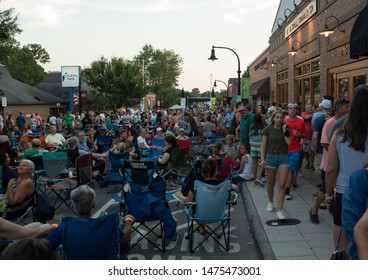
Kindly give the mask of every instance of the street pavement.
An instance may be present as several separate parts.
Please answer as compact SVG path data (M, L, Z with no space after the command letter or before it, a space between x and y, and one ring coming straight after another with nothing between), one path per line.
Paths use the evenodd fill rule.
M284 207L284 213L286 218L290 218L300 220L299 224L293 225L277 226L267 225L265 222L276 219L276 213L266 211L268 199L267 198L266 187L256 186L251 181L244 184L242 193L244 197L246 210L256 240L264 259L269 260L275 259L280 260L328 260L334 250L333 239L333 219L326 209L319 209L319 214L320 224L315 224L311 223L309 217L309 211L314 202L313 194L319 190L315 186L320 183L320 178L316 175L314 171L305 169L303 164L302 175L297 178L298 187L292 192L291 190L292 200L285 200ZM277 186L275 186L275 191L274 206L277 201Z
M240 185L238 204L231 207L231 226L230 251L226 252L212 241L206 242L194 253L190 253L188 247L188 241L185 236L187 230L186 217L182 207L173 200L169 201L169 205L177 224L178 239L167 244L167 251L163 253L155 249L149 244L143 241L129 252L129 259L161 260L182 260L186 259L209 260L213 259L252 260L292 260L296 259L303 260L328 260L334 248L333 243L333 223L332 216L328 214L327 210L319 210L320 223L316 225L309 221L309 211L314 202L312 195L318 190L315 186L320 183L320 179L313 171L302 168L302 176L298 177L298 187L291 192L292 200L284 202L284 214L289 218L300 220L299 224L293 225L275 226L266 224L267 221L276 220L276 212L266 212L267 198L266 188L249 182ZM112 193L120 194L121 186L117 185L104 189L95 184L96 198L96 205L93 211L93 217L98 217L101 213L119 211L119 204L110 198ZM67 207L63 206L57 210L54 219L48 223L60 223L63 216L75 216ZM196 240L203 238L200 234L196 233ZM31 222L30 214L26 221ZM275 186L275 195L277 194L277 186ZM274 196L274 204L278 199Z

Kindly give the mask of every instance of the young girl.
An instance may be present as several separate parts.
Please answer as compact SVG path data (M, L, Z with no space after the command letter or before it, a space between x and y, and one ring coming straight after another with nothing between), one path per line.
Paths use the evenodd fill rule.
M249 154L245 145L241 145L240 147L240 151L239 152L241 156L240 161L240 165L239 169L236 174L232 176L232 183L236 184L244 181L248 181L253 179L252 169L253 161L252 157Z
M276 173L278 173L278 203L277 218L281 220L286 219L282 211L285 194L285 187L289 169L288 150L288 146L291 142L291 136L289 128L285 125L283 112L279 109L276 109L272 115L270 125L263 130L261 149L261 166L266 169L267 176L268 180L267 189L268 198L267 211L272 212L273 210L273 203L274 189L276 177Z
M262 135L263 129L265 128L265 124L262 115L258 112L254 117L253 123L250 129L249 138L250 139L251 155L253 162L252 171L255 185L259 184L264 185L264 183L261 179L264 168L262 167L259 168L258 173L257 170L258 164L261 157L260 152L261 151Z
M208 158L216 159L225 158L225 153L224 146L222 142L216 142L214 145L213 150L213 154Z

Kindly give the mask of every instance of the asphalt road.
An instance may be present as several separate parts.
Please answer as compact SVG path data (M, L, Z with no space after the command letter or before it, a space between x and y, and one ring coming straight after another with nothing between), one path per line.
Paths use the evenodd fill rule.
M177 229L178 237L176 241L166 241L166 252L162 252L144 240L129 251L128 259L137 260L186 260L190 259L197 260L261 260L262 257L251 231L248 220L243 199L240 194L237 205L231 207L230 242L230 249L227 253L217 245L214 241L210 239L200 246L194 253L190 253L188 241L185 237L187 230L187 221L186 216L181 205L177 205L176 200L169 201L169 206L174 218L177 223ZM98 216L103 212L119 211L119 204L110 198L112 193L121 193L121 185L111 186L107 189L104 189L95 184L94 188L96 192L96 205L93 211L94 218ZM61 206L56 212L53 220L47 222L52 223L60 223L63 216L74 216L73 212L65 206ZM200 241L204 237L196 231L195 238L196 241ZM30 223L33 218L29 214L25 220ZM138 237L133 233L132 239L133 241Z

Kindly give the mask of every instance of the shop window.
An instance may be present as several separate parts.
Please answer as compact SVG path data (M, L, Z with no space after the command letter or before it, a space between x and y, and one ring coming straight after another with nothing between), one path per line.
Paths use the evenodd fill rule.
M311 73L311 69L310 64L306 64L304 65L303 66L303 74L310 74Z
M320 100L320 78L318 77L312 77L312 87L314 98L314 103L313 101L310 103L315 104L319 104Z
M310 103L311 101L310 97L311 95L311 90L310 79L305 79L304 81L303 79L304 87L304 99L305 103ZM302 103L303 103L301 99L299 102Z
M320 62L319 60L317 61L312 62L312 70L313 72L320 71Z
M295 72L295 76L299 76L302 75L302 68L300 67L296 67Z
M360 75L362 76L354 76L353 79L353 84L354 90L358 85L365 84L366 84L365 77L365 75Z
M339 79L338 83L339 87L339 98L348 99L348 93L349 83L348 78L341 78L343 79Z

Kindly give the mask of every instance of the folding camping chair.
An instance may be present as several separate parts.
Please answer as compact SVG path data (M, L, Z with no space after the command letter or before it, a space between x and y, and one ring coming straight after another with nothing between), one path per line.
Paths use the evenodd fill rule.
M121 245L123 245L122 234L120 233L119 220L119 216L117 212L113 212L113 213L101 216L97 218L88 218L66 217L62 218L62 244L60 248L62 259L75 260L117 260L122 258L121 253Z
M114 184L120 184L124 185L126 181L122 175L120 174L119 170L122 165L123 160L129 160L130 154L129 152L125 152L120 154L116 154L109 150L108 161L106 164L107 173L103 182L103 187L106 187L108 193L108 189L109 185Z
M109 135L99 135L101 136L97 136L96 140L97 144L97 152L100 153L106 152L111 148L113 140L113 137Z
M75 213L73 208L71 206L71 201L69 200L71 191L72 190L81 185L86 184L93 188L93 175L92 166L93 162L92 158L92 154L86 154L78 157L76 161L76 175L68 178L64 178L48 186L49 188L56 196L54 203L55 210L62 206L63 204L67 206L73 213Z
M174 240L176 239L176 223L172 216L165 197L166 193L165 188L165 182L159 176L155 176L155 167L153 161L125 161L121 170L126 178L130 186L129 190L123 192L123 200L117 199L124 208L124 215L130 214L134 216L136 221L133 227L133 233L137 233L131 240L131 249L144 239L156 248L163 252L166 250L165 245L165 237ZM156 240L160 240L161 245L156 244ZM154 231L157 229L161 230L159 234Z
M164 138L160 137L154 137L151 141L151 145L154 146L161 147L165 147L166 145ZM152 152L151 157L154 158L159 156L163 154L161 151L156 150L152 150Z
M194 187L194 201L192 202L186 203L185 211L187 215L188 229L187 237L189 240L190 252L192 253L207 240L211 238L222 248L226 251L229 251L230 219L230 207L231 203L230 198L231 182L230 180L226 180L217 185L208 184L196 179ZM196 223L203 228L206 234L200 242L194 246L194 240L196 229L195 223ZM223 237L223 242L221 242L221 237Z

